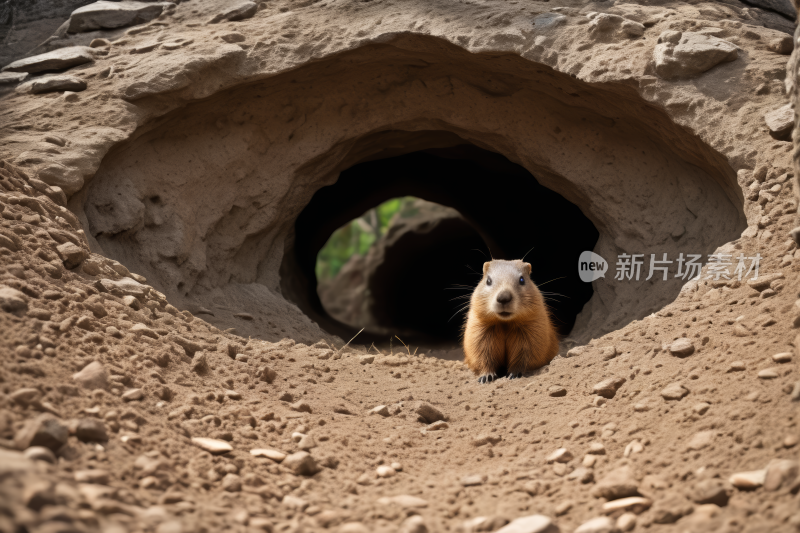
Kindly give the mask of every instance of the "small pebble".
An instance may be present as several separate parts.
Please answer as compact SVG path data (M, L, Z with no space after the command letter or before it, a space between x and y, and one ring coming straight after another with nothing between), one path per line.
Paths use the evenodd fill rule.
M394 476L397 472L390 466L385 465L381 465L376 468L376 473L378 477L382 478L386 478Z
M787 363L792 361L792 353L788 352L783 352L781 353L777 353L772 356L773 361L780 363Z
M766 470L758 470L756 471L751 471L735 473L729 478L729 482L737 489L750 490L763 486L766 476Z
M123 393L121 397L123 401L129 402L134 401L139 401L143 399L144 395L142 389L136 388L132 388L134 389L129 389Z
M460 484L465 487L474 486L479 486L484 484L486 480L486 476L477 474L469 475L464 477L460 479Z
M595 455L605 455L606 451L605 447L602 443L596 442L592 442L589 449L587 453Z
M762 370L758 372L758 378L767 380L768 379L774 379L780 376L775 368L768 368Z
M57 459L54 453L48 448L41 446L33 446L26 449L23 454L25 458L31 460L44 461L53 464L57 463Z
M229 452L233 450L233 448L228 442L221 440L201 437L192 438L193 443L202 449L212 454L220 454Z
M556 450L549 455L546 460L549 463L557 462L560 463L564 463L568 462L573 459L573 455L567 448L561 448Z

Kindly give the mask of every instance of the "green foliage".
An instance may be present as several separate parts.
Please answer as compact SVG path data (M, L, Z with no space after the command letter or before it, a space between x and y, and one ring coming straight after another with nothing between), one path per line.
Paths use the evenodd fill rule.
M334 232L318 254L316 265L316 275L318 282L335 277L341 269L350 259L354 254L365 256L377 239L386 234L395 216L407 217L412 216L417 211L412 204L417 200L413 197L401 197L388 200L341 227Z

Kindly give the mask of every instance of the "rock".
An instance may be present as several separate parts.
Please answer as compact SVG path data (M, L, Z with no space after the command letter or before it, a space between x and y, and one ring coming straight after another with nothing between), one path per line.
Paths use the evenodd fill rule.
M390 466L385 465L381 465L376 468L376 473L379 478L386 478L394 476L397 472Z
M693 354L695 351L695 347L693 343L688 339L684 338L680 338L671 344L669 348L670 353L675 356L680 357L686 357Z
M779 108L769 112L764 115L764 120L772 135L777 138L785 137L790 135L794 124L794 110L791 104L787 104Z
M692 409L695 413L699 415L703 415L709 410L710 406L711 405L705 402L701 402L695 405L694 405Z
M242 489L242 480L240 476L232 473L228 473L223 477L221 485L223 489L227 492L240 492Z
M674 400L680 400L690 392L680 383L673 383L664 388L661 392L661 396L667 401Z
M656 73L664 79L691 78L707 71L720 63L733 61L738 58L738 48L732 43L712 36L691 32L665 31L660 36L654 51L654 57Z
M573 454L569 450L565 448L559 448L550 454L545 460L549 463L557 462L560 463L564 463L568 462L574 458Z
M136 401L141 401L144 397L144 392L139 388L133 388L127 390L122 394L121 399L127 402Z
M611 500L638 495L638 485L634 477L631 469L627 466L623 466L610 471L604 477L599 480L591 490L590 494L595 497L600 497Z
M699 481L694 487L690 498L696 503L701 504L714 504L721 507L727 505L729 499L733 491L731 484L723 480L711 478Z
M615 533L617 532L615 521L608 517L597 517L585 522L576 529L575 528L574 533Z
M84 442L103 442L108 440L108 436L106 431L106 427L103 421L95 418L83 418L78 421L75 434L78 439Z
M379 498L376 503L383 505L397 505L403 508L424 508L428 506L428 502L424 499L409 495L398 495L396 496Z
M108 471L99 469L91 469L87 470L80 470L75 472L73 476L74 480L79 483L84 483L104 485L110 481L110 475Z
M154 339L158 339L159 335L153 330L144 324L138 323L132 326L129 330L129 332L138 335L143 335Z
M567 392L567 391L564 387L558 386L550 386L548 389L548 395L552 397L561 397L566 396Z
M372 364L374 361L375 357L371 355L367 355L369 356L360 356L359 358L359 362L361 365Z
M54 51L18 60L2 68L2 72L17 72L36 73L40 72L65 70L69 68L94 61L93 49L86 46L76 46L72 47L61 48Z
M752 490L761 487L765 481L767 470L758 470L756 471L751 471L735 473L729 478L729 482L736 488L742 490Z
M624 513L617 519L616 526L621 532L626 533L633 530L636 526L637 518L635 514L631 513Z
M644 33L645 29L644 25L617 15L605 13L599 13L592 16L588 26L589 33L595 36L599 34L610 34L608 33L622 34L630 38L641 37Z
M772 360L779 363L788 363L792 361L793 355L791 352L783 352L772 355Z
M166 7L175 5L170 3L162 2L147 3L129 0L117 1L105 1L101 0L79 8L72 12L69 18L67 32L72 33L84 32L95 30L120 28L144 23L154 19L160 15Z
M391 416L390 415L387 405L379 405L370 410L369 414L376 414L385 417Z
M288 456L284 453L276 450L265 448L260 449L254 449L250 450L251 454L258 457L266 457L274 461L281 462Z
M670 524L689 514L693 511L693 506L686 498L679 494L674 492L669 492L656 501L651 512L654 522L660 524Z
M606 448L602 443L598 442L592 442L588 451L587 452L588 454L599 455L606 455Z
M83 80L77 77L68 75L52 75L35 79L22 84L16 88L16 92L20 93L41 94L64 91L81 92L87 88L87 83Z
M94 390L95 389L106 389L108 386L108 374L103 366L100 362L94 361L72 376L74 381L78 383L82 388Z
M742 371L746 370L746 366L744 362L742 361L733 361L730 365L728 371L729 372L733 372ZM749 335L749 331L747 334Z
M615 346L607 346L600 349L600 353L602 360L606 361L615 358L618 353Z
M586 484L594 481L594 475L593 471L589 468L585 466L580 466L566 476L567 479L572 480L577 480L582 483Z
M28 76L28 74L24 72L4 72L0 74L0 86L16 84L21 82L25 80Z
M25 422L23 426L16 434L14 438L14 444L17 449L24 450L34 446L41 446L49 449L54 452L58 451L67 441L69 434L68 428L56 417L49 413L45 413Z
M479 447L488 444L496 444L502 440L500 436L493 435L482 434L473 438L471 442L472 446Z
M26 312L28 308L28 304L27 303L28 297L22 292L7 286L0 286L0 309L9 313L19 313Z
M778 370L775 368L767 368L762 370L757 373L758 378L766 380L779 378Z
M780 37L770 40L768 44L768 49L776 53L783 55L790 55L794 48L793 38L789 34L784 36Z
M464 477L460 479L460 484L465 487L472 486L479 486L484 484L486 480L486 476L478 474L470 475Z
M797 461L788 459L771 460L766 469L766 473L763 485L764 489L768 491L775 491L781 488L790 486L797 477L800 466Z
M688 443L687 446L688 450L700 450L706 447L712 443L716 437L716 431L700 431L702 432L695 433Z
M235 5L216 15L210 22L213 23L217 23L224 20L233 21L237 21L250 18L256 14L257 10L257 4L249 1L247 1Z
M312 413L312 409L308 403L304 401L299 401L289 406L294 411L301 412Z
M310 476L316 474L319 470L315 460L310 454L304 451L300 451L293 454L289 455L283 460L282 465L290 469L296 475Z
M422 517L418 515L412 515L407 518L402 522L400 527L397 533L428 533L428 529Z
M201 437L196 437L191 439L193 444L210 453L215 455L229 452L233 450L233 447L226 441L216 439Z
M440 421L434 422L434 423L427 426L423 431L438 431L446 429L450 428L449 427L449 425L445 422L441 420Z
M191 370L195 373L200 375L204 375L208 373L210 369L205 354L202 352L197 352L192 359L191 366Z
M459 533L474 533L495 532L500 528L510 522L505 517L499 516L488 517L484 516L480 516L463 522L455 529Z
M9 398L17 404L26 407L35 400L38 400L42 393L39 389L31 388L21 388L9 395Z
M517 518L495 532L496 533L558 533L560 530L552 521L549 517L542 515L532 515L518 518Z
M610 377L598 383L593 386L593 393L604 398L613 399L617 391L626 381L626 379L621 377Z
M428 424L431 424L440 420L444 420L444 414L436 408L425 402L419 402L414 406L414 411L422 421Z
M119 280L100 279L98 282L102 289L113 294L115 293L126 296L132 296L140 299L145 297L150 292L150 287L143 284L129 277L124 277Z
M298 448L302 450L307 451L312 449L317 446L317 445L312 435L304 435L303 436L298 443Z
M783 279L784 277L783 273L774 273L770 274L761 275L757 278L748 280L747 284L752 288L757 291L761 292L769 288L772 283L773 282L779 279Z
M603 512L606 514L616 514L620 512L631 512L636 514L640 514L646 510L649 509L653 502L649 498L634 496L606 502L603 506Z
M633 454L642 452L644 448L642 444L639 440L634 440L627 444L623 454L626 458Z
M23 454L25 458L30 460L47 462L53 464L57 464L57 458L51 449L43 446L32 446L24 450Z

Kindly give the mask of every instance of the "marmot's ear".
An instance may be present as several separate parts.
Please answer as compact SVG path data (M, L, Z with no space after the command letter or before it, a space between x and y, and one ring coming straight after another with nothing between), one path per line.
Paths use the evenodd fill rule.
M485 275L487 272L489 268L491 263L489 262L485 262L483 265L483 274Z
M529 276L532 270L532 267L530 263L523 263L524 268L527 269L527 272Z

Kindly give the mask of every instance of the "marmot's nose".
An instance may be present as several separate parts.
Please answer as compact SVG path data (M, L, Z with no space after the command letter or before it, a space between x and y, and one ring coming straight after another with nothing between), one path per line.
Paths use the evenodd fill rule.
M505 304L511 301L513 297L512 293L508 290L504 290L499 293L498 294L496 298L497 302L501 304Z

